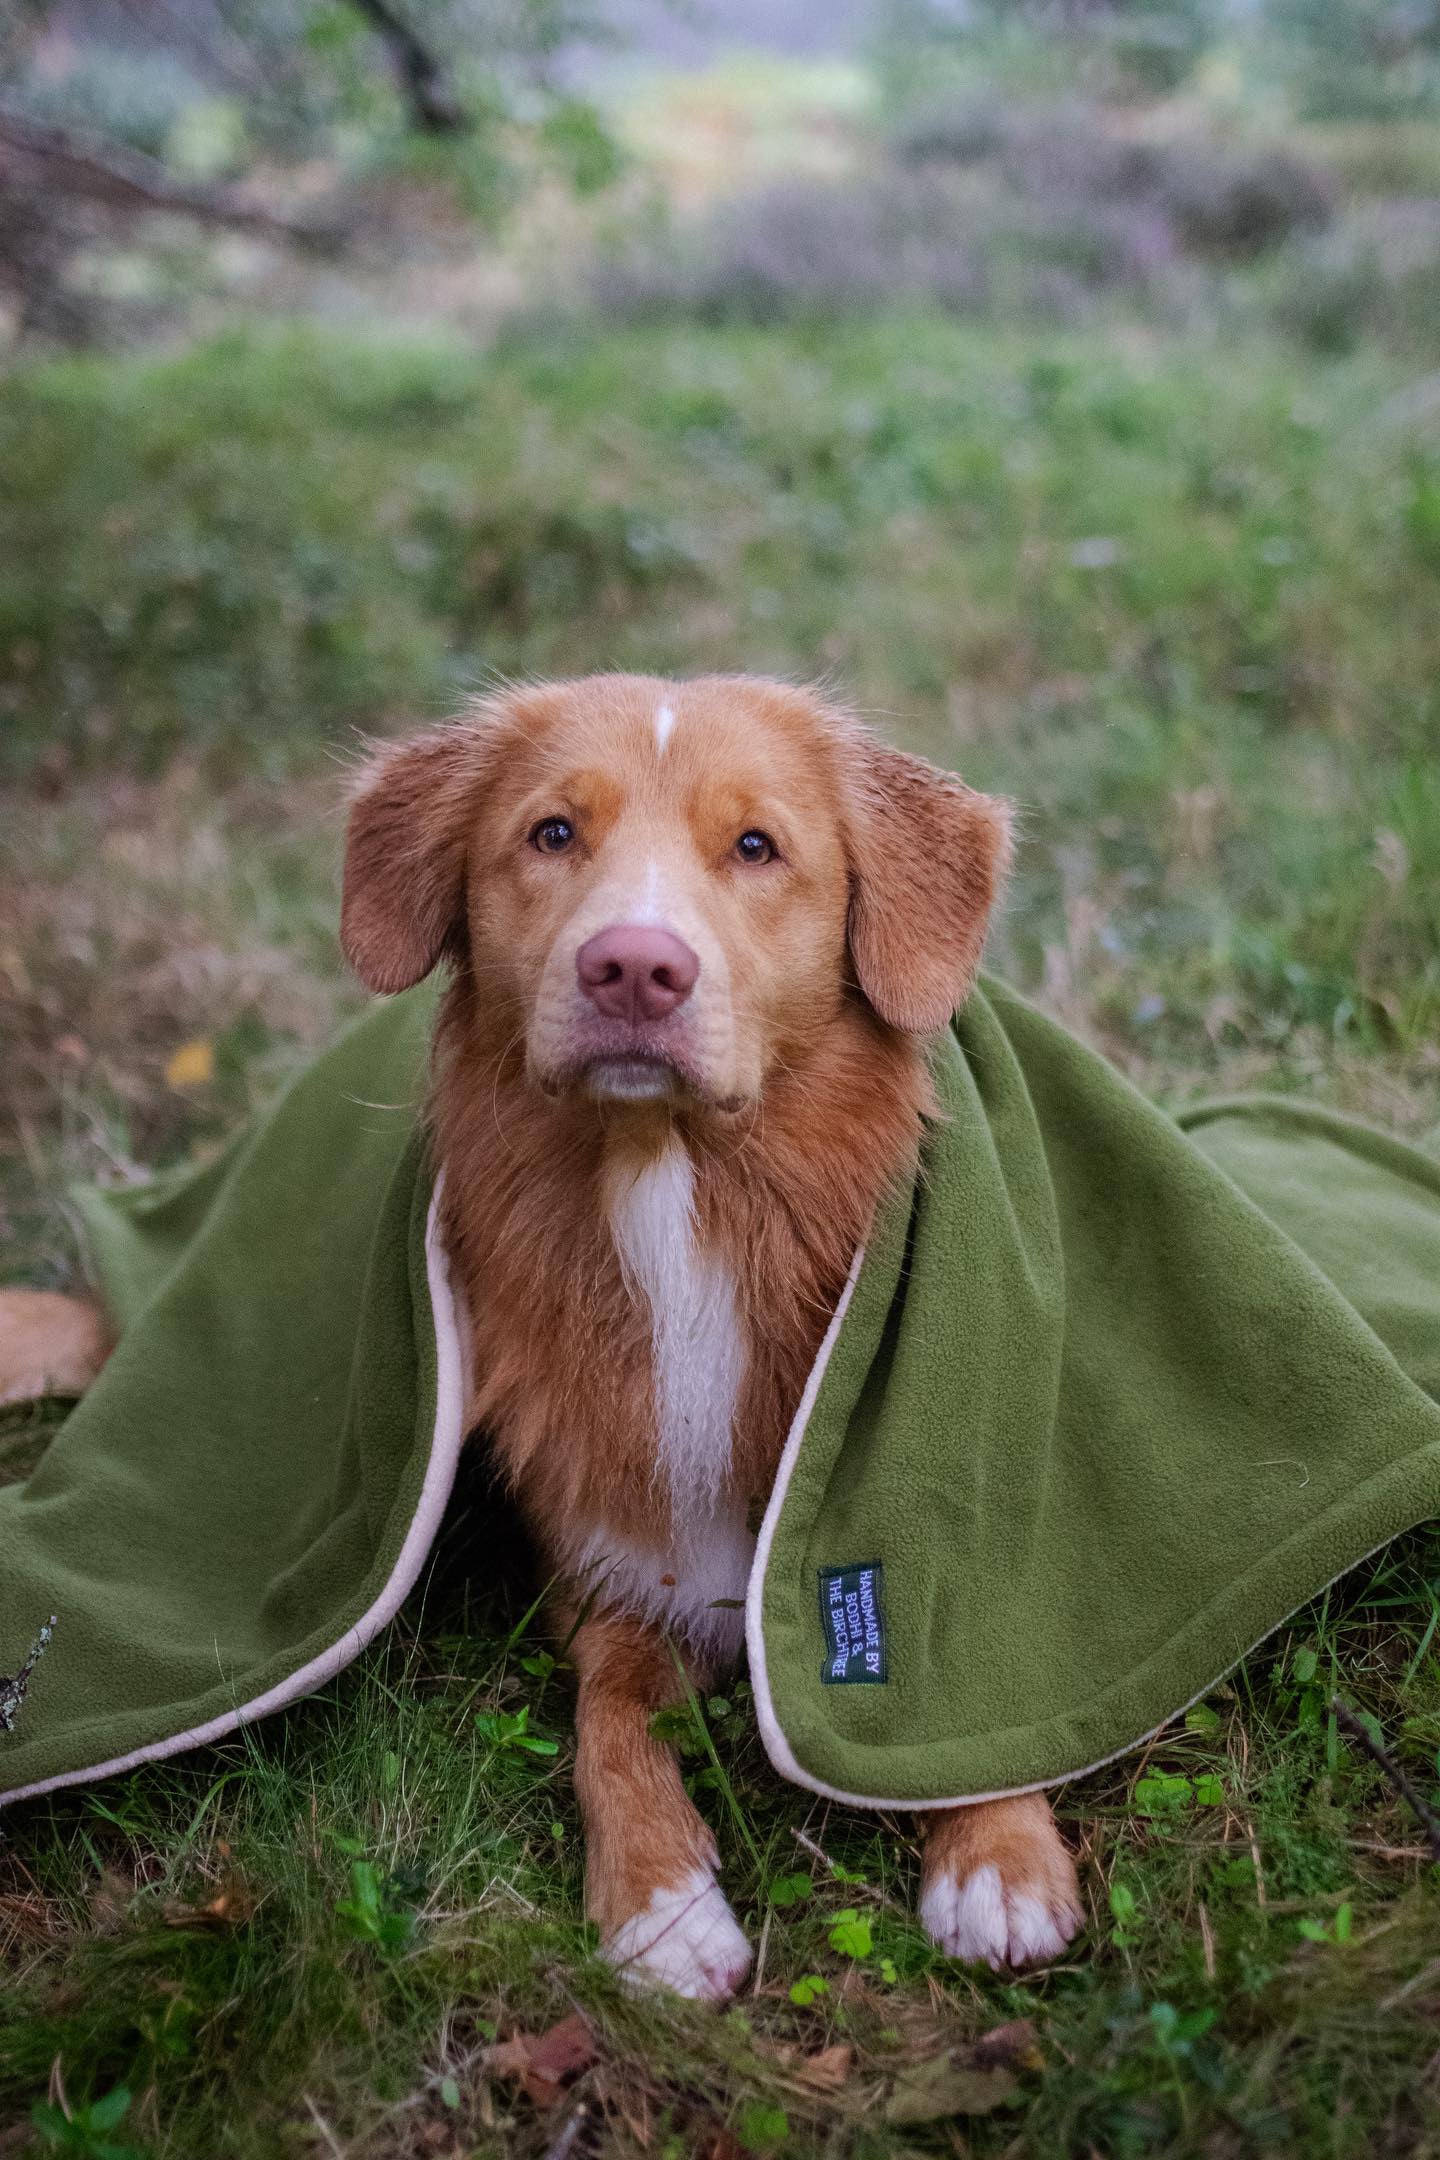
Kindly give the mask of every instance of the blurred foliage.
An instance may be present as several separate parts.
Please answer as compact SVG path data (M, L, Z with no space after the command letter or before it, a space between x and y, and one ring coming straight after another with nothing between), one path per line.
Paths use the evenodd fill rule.
M1297 91L1301 113L1308 117L1392 119L1440 112L1440 0L1267 0L1266 20L1282 43L1286 70Z
M303 772L352 730L441 712L489 672L728 666L836 674L861 701L919 713L926 747L1017 794L1126 888L1109 962L1123 1008L1158 946L1187 1042L1212 998L1237 994L1304 1022L1412 1042L1440 1021L1440 799L1432 765L1440 713L1440 450L1397 410L1393 373L1363 357L1301 388L1292 357L1263 345L1125 353L1103 338L1030 340L912 312L868 323L707 332L684 324L598 336L582 321L511 338L487 358L449 342L291 334L234 336L175 358L48 363L0 384L0 457L8 476L0 562L0 691L5 763L51 789L91 771L155 771L182 749L216 775Z
M972 66L978 58L992 76L1016 91L1073 91L1111 97L1149 96L1177 89L1222 34L1230 18L1226 0L973 0L959 7L950 0L885 0L878 11L879 47L889 93L905 101L935 93L935 66L949 55Z
M985 112L963 103L941 116L930 107L897 134L890 162L843 180L790 176L715 202L697 217L631 228L597 261L590 291L603 311L633 318L688 314L707 321L770 321L889 308L922 298L962 314L1071 320L1118 294L1152 312L1193 315L1200 299L1217 306L1214 278L1198 283L1195 274L1253 260L1330 224L1338 192L1323 164L1271 142L1135 141L1109 136L1088 105L1070 103Z
M620 167L617 146L598 108L559 66L561 55L610 39L601 8L591 0L330 0L172 0L118 19L67 0L29 0L0 39L0 88L14 111L150 157L185 175L230 179L256 175L270 188L325 168L330 189L384 179L440 183L461 211L492 227L543 178L554 177L583 194L609 184Z
M877 15L877 50L885 96L896 107L943 109L954 83L980 72L1004 95L1076 94L1132 103L1179 91L1220 53L1241 53L1247 73L1285 84L1305 117L1397 118L1440 108L1440 0L1257 0L1245 7L1222 0L967 0L882 0Z

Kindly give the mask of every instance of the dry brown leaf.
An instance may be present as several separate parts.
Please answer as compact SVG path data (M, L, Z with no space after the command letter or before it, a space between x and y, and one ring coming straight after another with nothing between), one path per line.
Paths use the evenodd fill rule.
M947 2043L937 2035L929 2051L900 2072L886 2109L886 2119L895 2124L928 2122L954 2115L984 2115L1009 2100L1017 2088L1017 2072L1042 2070L1043 2060L1032 2021L1021 2019L1002 2024L972 2041Z
M184 1044L175 1051L166 1064L164 1076L169 1087L181 1089L206 1085L214 1078L215 1058L213 1045L208 1039L198 1038Z
M734 2132L727 2126L716 2123L701 2131L694 2148L695 2160L745 2160L744 2150Z
M597 2050L592 2030L584 2017L576 2012L539 2035L518 2033L488 2049L485 2064L493 2075L519 2084L529 2099L539 2108L552 2107L568 2085L595 2061Z
M207 1927L219 1929L244 1926L253 1915L256 1900L247 1885L237 1877L224 1879L213 1897L191 1901L177 1900L167 1901L163 1908L164 1923L173 1928Z
M941 2120L952 2115L985 2115L1011 2098L1017 2089L1015 2074L1005 2066L980 2067L965 2053L951 2053L911 2065L899 2075L884 2111L888 2123L899 2125Z
M975 2041L970 2052L973 2061L980 2067L1005 2067L1036 2072L1044 2068L1044 2058L1039 2046L1033 2021L1020 2018L994 2028Z
M846 2083L854 2065L854 2049L846 2043L837 2043L815 2053L803 2055L793 2063L793 2073L799 2081L818 2091L836 2092Z

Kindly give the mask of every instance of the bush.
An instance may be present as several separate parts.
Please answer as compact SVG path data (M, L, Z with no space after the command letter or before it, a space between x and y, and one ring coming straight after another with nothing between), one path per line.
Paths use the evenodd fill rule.
M1261 145L1229 148L1197 142L1138 147L1128 160L1117 191L1151 203L1168 220L1182 248L1240 258L1262 254L1294 236L1323 228L1333 213L1337 192L1327 173L1313 163L1289 150Z
M925 169L992 163L1016 194L1071 219L1091 206L1162 222L1174 251L1249 257L1328 223L1338 194L1330 173L1313 160L1278 144L1220 142L1195 136L1152 142L1113 132L1100 108L1072 102L1050 108L982 111L961 102L947 115L937 106L897 138L894 152L905 163Z
M1166 298L1185 259L1244 261L1325 226L1335 194L1324 168L1285 149L1189 140L1155 144L1113 135L1095 109L1076 105L1009 115L962 105L933 115L897 144L898 163L844 182L791 178L722 202L698 220L663 231L630 235L591 271L590 295L605 313L635 320L683 314L708 322L773 323L790 317L875 311L923 299L949 312L993 311L1068 317L1083 311L1090 295L1119 288Z
M705 321L775 322L788 316L861 311L925 297L948 309L971 309L985 296L986 280L977 249L946 186L923 176L899 174L845 184L790 179L727 203L697 226L655 239L638 239L595 267L591 290L605 312L642 319L681 311Z
M1429 360L1440 346L1440 201L1424 200L1376 205L1355 214L1338 229L1284 261L1271 286L1270 299L1277 322L1316 351L1331 355L1351 352L1370 339Z

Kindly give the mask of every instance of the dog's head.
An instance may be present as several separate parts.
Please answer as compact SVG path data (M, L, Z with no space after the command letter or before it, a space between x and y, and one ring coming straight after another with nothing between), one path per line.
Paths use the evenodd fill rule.
M730 1111L755 1102L772 1070L796 1065L847 1000L861 995L887 1025L918 1034L943 1028L973 981L1009 846L1007 809L922 760L887 748L811 693L758 679L713 677L682 683L615 675L501 693L467 717L380 753L364 774L349 819L342 929L345 952L368 988L393 993L416 983L447 955L467 965L496 1028L523 1046L530 1082L551 1094L578 1090L600 1100L682 1099Z

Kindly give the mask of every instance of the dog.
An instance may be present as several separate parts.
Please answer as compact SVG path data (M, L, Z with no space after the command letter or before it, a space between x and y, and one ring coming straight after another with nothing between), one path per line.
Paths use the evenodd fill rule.
M743 1984L752 1951L719 1886L717 1849L652 1718L682 1695L675 1654L701 1691L735 1661L756 1534L800 1397L857 1250L888 1191L913 1179L934 1107L925 1048L969 993L1010 855L1009 809L921 759L890 748L815 692L757 678L604 676L496 691L463 717L378 751L360 774L349 809L341 923L343 951L370 991L393 995L445 965L428 1105L450 1265L472 1323L473 1427L486 1433L550 1579L549 1613L577 1675L575 1785L586 1832L586 1902L606 1955L631 1978L719 2002ZM919 1917L944 1953L1001 1969L1059 1957L1083 1921L1075 1864L1042 1794L929 1811L925 1817Z

